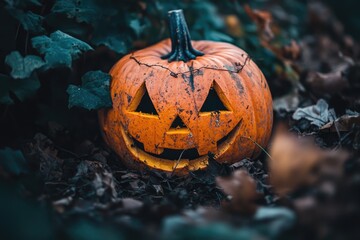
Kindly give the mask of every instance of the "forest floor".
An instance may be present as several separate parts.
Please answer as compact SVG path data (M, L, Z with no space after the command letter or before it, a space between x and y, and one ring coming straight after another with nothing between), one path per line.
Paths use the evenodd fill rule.
M58 85L43 80L55 76L61 78L69 75L69 70L55 69L39 74L42 86L38 91L36 98L10 105L1 105L0 178L0 233L10 239L206 239L358 239L360 232L360 79L359 45L348 18L335 14L338 4L325 4L318 1L309 1L304 6L306 25L296 38L286 44L280 44L279 38L286 38L282 34L298 23L291 20L297 10L287 13L277 1L271 1L273 6L265 11L244 6L244 13L255 27L256 44L272 58L266 60L267 55L254 53L253 60L265 69L271 69L271 73L264 71L273 95L274 117L274 126L269 146L255 159L242 159L231 165L220 164L210 159L208 169L182 176L151 170L140 172L126 168L116 154L108 148L101 137L96 111L90 111L78 108L57 110L51 113L58 121L48 120L51 104L44 106L51 94L46 90L55 89ZM88 61L107 58L107 67L115 63L116 56L101 47L86 56ZM234 15L229 14L223 18L229 35L238 37L239 22L234 20ZM70 119L72 126L63 124L62 115L65 111L77 112ZM76 72L83 67L80 59ZM140 47L145 43L136 42Z

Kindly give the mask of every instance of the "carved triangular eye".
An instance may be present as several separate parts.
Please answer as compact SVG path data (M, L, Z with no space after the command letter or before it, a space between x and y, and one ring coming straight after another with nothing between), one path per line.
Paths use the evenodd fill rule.
M183 122L179 116L177 116L173 122L170 128L174 129L187 128L186 126Z
M231 108L225 96L216 82L214 82L211 87L208 94L206 99L200 110L200 112L204 112L223 111L231 111Z
M142 85L137 92L132 100L128 109L130 111L144 113L155 115L158 115L153 103L150 97L146 88L145 84L142 84Z

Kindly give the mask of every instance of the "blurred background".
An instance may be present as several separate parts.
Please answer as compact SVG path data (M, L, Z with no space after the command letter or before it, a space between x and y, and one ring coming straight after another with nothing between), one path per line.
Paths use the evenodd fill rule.
M172 239L357 239L360 234L358 226L360 219L360 82L359 47L360 29L359 0L334 1L304 0L230 0L226 1L206 0L201 1L129 0L119 1L101 0L4 0L0 4L0 237L5 239ZM154 171L141 173L125 168L115 154L106 147L100 135L96 110L109 106L106 91L99 93L81 84L86 73L101 73L104 79L108 78L107 72L125 54L151 45L168 37L167 10L183 9L193 40L211 40L231 43L245 50L261 69L266 77L273 96L274 118L273 136L268 148L256 159L239 159L238 163L228 166L211 161L207 170L180 177ZM71 90L75 86L85 90L81 98L73 98ZM89 103L98 94L105 96Z

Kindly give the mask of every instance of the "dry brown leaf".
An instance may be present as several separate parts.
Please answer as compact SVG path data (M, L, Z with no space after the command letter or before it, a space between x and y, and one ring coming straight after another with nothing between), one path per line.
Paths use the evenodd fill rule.
M256 182L246 171L242 170L237 170L229 177L217 177L216 180L217 185L223 190L223 192L227 194L230 200L228 204L224 203L224 207L233 212L236 212L244 214L252 214L256 211L257 207L254 201L261 196L256 190Z
M318 163L319 159L323 158L321 151L313 145L307 140L298 138L294 135L278 130L273 140L270 150L271 159L269 159L269 173L270 183L275 189L275 190L279 195L283 195L287 193L300 185L313 182L314 179L311 173Z
M317 94L322 95L330 94L331 95L339 92L349 87L349 84L346 78L343 77L343 70L346 70L344 69L339 69L339 70L332 72L328 73L310 72L309 72L307 76L306 81L309 85L312 91Z
M64 162L64 160L58 157L58 151L55 147L52 141L46 136L38 132L34 137L33 141L27 144L25 151L27 158L31 160L32 164L40 163L40 175L44 181L48 182L53 181L59 181L62 177L62 173L61 169Z
M288 59L295 60L299 58L301 54L301 48L298 43L294 40L291 40L290 44L288 45L283 46L282 50L282 54L281 54L284 58Z
M300 97L299 93L297 89L293 89L292 91L282 97L276 98L273 101L273 107L275 111L279 113L284 110L288 112L295 111L299 105L300 101Z
M360 125L360 115L346 115L348 114L344 115L334 121L328 123L319 129L323 131L336 132L345 132L349 131L356 125Z
M253 20L257 27L258 31L259 38L261 45L271 51L280 60L287 64L291 64L293 60L299 59L302 50L298 43L292 39L289 45L282 46L282 44L272 42L276 35L278 35L281 31L279 26L272 24L273 20L272 15L270 12L262 10L252 9L249 5L245 4L244 9L248 16Z
M274 38L274 34L271 28L272 16L270 12L262 10L252 9L247 3L244 7L244 9L247 14L254 22L257 26L264 38L268 41Z
M269 171L270 184L274 187L276 193L280 195L284 195L302 186L306 185L313 184L323 176L327 176L336 177L342 174L342 170L341 166L348 155L342 151L337 151L323 150L316 146L312 138L310 137L299 137L279 128L276 132L270 148Z

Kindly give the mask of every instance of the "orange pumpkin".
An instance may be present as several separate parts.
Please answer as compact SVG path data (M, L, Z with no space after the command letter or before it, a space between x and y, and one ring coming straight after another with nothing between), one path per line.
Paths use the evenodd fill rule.
M242 49L228 43L208 41L192 41L181 9L169 12L171 38L125 56L111 68L112 81L110 86L113 108L99 112L99 118L104 138L108 144L129 167L141 169L146 166L150 168L171 172L182 173L206 168L209 156L222 163L230 163L257 156L260 152L258 145L265 147L269 139L272 126L272 98L265 77L256 65Z

